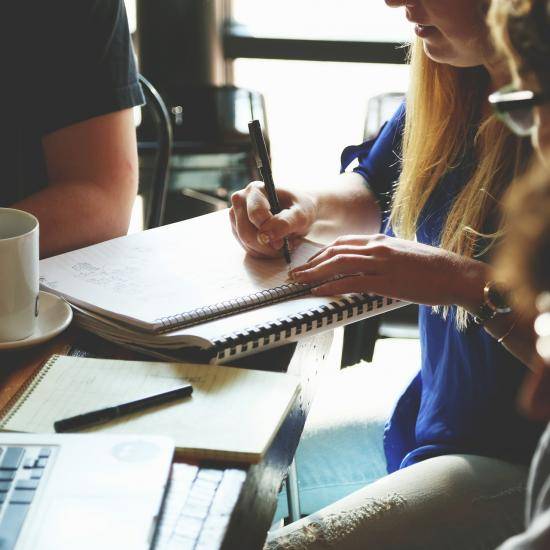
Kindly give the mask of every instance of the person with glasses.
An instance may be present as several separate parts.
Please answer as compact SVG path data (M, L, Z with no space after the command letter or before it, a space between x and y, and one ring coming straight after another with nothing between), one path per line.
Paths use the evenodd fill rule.
M530 174L514 186L505 203L505 210L510 220L508 236L504 239L498 266L498 276L514 286L512 296L515 309L533 321L534 330L533 341L534 352L540 360L540 368L527 378L521 391L519 400L523 413L534 420L550 422L550 177L547 169ZM530 468L526 496L525 521L526 531L512 538L501 546L499 550L530 550L550 548L550 423L540 440Z
M527 318L534 319L534 332L532 336L533 354L540 362L539 368L526 379L520 395L521 407L525 414L538 420L550 421L550 0L524 0L520 3L509 0L494 0L489 17L496 42L509 57L513 83L490 97L491 104L503 121L518 135L530 136L537 151L540 164L513 186L505 200L505 215L509 221L497 263L498 276L507 282L513 290L514 307ZM503 544L499 550L530 550L550 548L550 423L541 438L530 468L525 512L526 530Z
M513 2L500 0L495 0L491 12L492 26L502 50L509 52L511 69L515 83L507 85L489 97L489 101L498 115L517 135L532 136L533 142L544 162L549 156L550 138L550 6L543 0L525 0Z
M493 49L485 19L489 3L483 0L386 0L387 5L404 8L407 19L415 24L416 37L411 46L411 81L406 101L373 141L343 151L343 168L355 158L359 166L330 181L278 186L282 212L272 217L262 184L256 181L233 196L230 214L235 235L250 254L266 258L280 255L284 236L291 241L323 225L342 235L308 263L293 270L294 280L315 284L314 294L329 295L352 292L371 292L420 304L419 326L422 355L421 369L395 405L384 434L385 465L389 475L302 520L269 534L266 548L410 548L437 549L492 548L522 528L523 490L530 460L543 426L525 420L516 409L516 395L531 359L530 326L511 309L505 290L495 279L488 264L501 231L500 201L514 178L524 172L531 155L530 143L509 131L493 114L487 96L510 81L506 61Z

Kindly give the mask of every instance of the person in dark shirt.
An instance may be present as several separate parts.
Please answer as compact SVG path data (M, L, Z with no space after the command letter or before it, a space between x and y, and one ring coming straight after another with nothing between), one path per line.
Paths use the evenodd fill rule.
M134 121L132 108L143 103L143 95L138 82L125 8L123 0L62 0L21 2L13 0L3 7L3 25L5 29L1 52L3 74L4 100L0 106L2 143L0 150L1 181L0 186L0 207L18 208L34 214L40 222L40 255L44 257L125 234L137 188L137 153Z

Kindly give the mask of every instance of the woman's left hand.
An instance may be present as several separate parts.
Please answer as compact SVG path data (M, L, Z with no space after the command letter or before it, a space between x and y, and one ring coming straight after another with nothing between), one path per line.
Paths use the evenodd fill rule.
M341 237L320 251L305 264L292 270L291 276L298 282L318 285L311 292L317 295L334 295L350 293L371 293L427 305L461 305L465 307L481 303L483 286L487 276L487 268L485 264L439 248L384 235L353 235Z

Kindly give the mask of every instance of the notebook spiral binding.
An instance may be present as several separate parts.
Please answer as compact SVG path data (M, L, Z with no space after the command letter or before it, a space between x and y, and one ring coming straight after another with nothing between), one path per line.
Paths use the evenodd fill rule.
M32 393L37 385L41 383L44 378L59 356L57 355L53 355L42 365L36 371L23 385L14 395L0 412L0 429L3 429L15 415L23 405L27 399Z
M280 319L272 323L256 326L245 332L235 333L214 342L214 346L210 349L216 356L217 360L222 360L250 349L257 349L269 345L270 343L284 341L292 337L318 329L324 325L328 327L346 319L387 306L397 303L395 299L365 294L354 294L342 298L327 305L300 313L284 319Z
M160 318L155 321L157 324L161 325L157 332L164 333L179 329L188 327L237 313L247 311L267 305L283 301L291 297L296 297L304 295L310 292L311 285L296 283L290 283L230 300L207 306L176 315Z

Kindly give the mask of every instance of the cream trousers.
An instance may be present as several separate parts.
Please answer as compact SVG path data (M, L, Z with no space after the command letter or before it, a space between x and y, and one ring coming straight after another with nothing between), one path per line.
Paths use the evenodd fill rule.
M524 508L527 467L511 464L500 460L471 455L448 455L430 459L386 476L320 511L285 527L269 533L265 550L366 550L478 550L493 549L506 539L524 528Z

